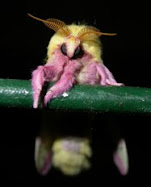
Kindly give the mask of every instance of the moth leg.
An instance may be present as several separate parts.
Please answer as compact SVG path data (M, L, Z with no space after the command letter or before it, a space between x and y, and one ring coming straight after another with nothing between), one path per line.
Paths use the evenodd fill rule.
M51 99L56 97L60 95L69 90L70 90L70 89L73 85L75 79L72 74L64 74L60 80L53 86L51 87L47 93L44 98L44 106L48 105L47 104Z
M69 61L68 65L65 67L64 72L61 77L59 81L53 86L52 86L46 94L44 98L44 105L46 106L47 104L51 99L56 97L71 89L75 81L76 72L80 69L82 65L76 61L71 61L71 62Z
M107 67L105 66L104 66L106 73L108 77L107 81L106 79L107 84L111 85L120 86L125 85L122 83L117 83L114 77Z
M128 159L128 155L126 145L126 143L124 139L121 139L118 144L116 149L113 155L113 159L114 163L117 167L121 174L122 175L126 175L128 172L129 166Z
M37 69L33 71L32 76L32 82L33 96L33 100L34 100L33 104L33 108L37 108L38 106L39 99L45 82L54 81L58 80L59 77L63 70L64 64L59 63L55 63L55 65L50 65L40 66L39 65Z
M38 67L37 69L33 71L32 76L32 81L33 97L33 101L34 99L33 104L33 108L37 108L38 107L38 103L39 99L42 89L43 86L46 79L45 78L44 70L44 66L38 66Z
M117 82L112 74L109 70L104 64L96 63L96 67L99 74L100 74L101 78L100 84L105 86L106 85L118 86L122 86L124 84L122 83L117 83Z

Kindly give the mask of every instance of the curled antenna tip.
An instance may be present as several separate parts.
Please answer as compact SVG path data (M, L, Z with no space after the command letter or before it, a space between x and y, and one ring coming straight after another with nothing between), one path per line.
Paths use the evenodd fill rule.
M116 36L118 34L116 33L101 33L101 35L108 36Z
M41 22L45 21L37 17L32 15L33 14L28 13L26 14L34 19L38 20L39 21L43 21Z
M30 17L34 17L29 13L26 14Z

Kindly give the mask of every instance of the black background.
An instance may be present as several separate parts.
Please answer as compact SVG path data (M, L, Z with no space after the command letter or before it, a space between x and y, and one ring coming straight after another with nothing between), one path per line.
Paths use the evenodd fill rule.
M103 48L103 59L105 64L113 73L118 82L123 82L126 86L145 87L151 87L150 65L151 61L150 48L151 50L151 13L149 3L142 1L133 3L128 1L120 2L113 1L111 2L100 1L100 2L91 1L83 3L76 1L64 1L60 2L44 1L37 2L31 1L2 1L0 8L1 21L0 38L1 65L0 72L0 78L21 79L31 79L31 73L38 65L42 64L46 54L46 48L50 38L54 32L50 30L41 23L34 20L27 16L28 12L38 17L45 18L57 18L64 21L68 24L82 22L89 24L98 28L104 32L114 32L118 34L116 37L101 37ZM23 186L25 184L39 185L64 184L86 184L91 183L95 185L96 180L101 186L103 182L123 185L140 183L144 184L150 181L150 149L151 145L150 138L150 116L103 114L92 115L93 120L91 120L92 133L94 138L94 166L91 171L76 178L68 178L53 170L47 177L40 177L35 171L33 159L34 139L38 131L40 125L39 120L39 111L15 109L5 109L1 108L1 143L1 157L0 161L1 177L5 183L10 182ZM106 145L106 141L101 141L108 137L101 132L109 125L113 128L117 124L120 126L127 143L130 159L130 171L127 177L121 177L110 161L109 155L103 158L104 166L101 165L99 157L102 153L102 144ZM72 114L64 113L65 119L60 122L63 126L63 121L67 120L66 123L77 131L81 132L81 124L84 124L87 117L83 117L80 113ZM74 118L78 118L79 121L74 122ZM105 160L109 159L109 163Z

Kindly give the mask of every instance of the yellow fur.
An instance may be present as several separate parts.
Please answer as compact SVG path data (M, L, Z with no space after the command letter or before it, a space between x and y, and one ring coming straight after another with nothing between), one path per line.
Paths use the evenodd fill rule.
M86 40L81 41L81 44L85 50L86 51L92 55L94 60L100 61L101 59L101 43L99 37L95 36L96 35L92 35ZM63 33L59 31L55 33L51 38L47 50L48 48L47 54L48 59L53 58L53 54L56 49L62 44L63 44L66 38L63 34ZM72 36L76 37L76 35L84 28L88 26L83 25L78 25L72 24L67 26L70 31Z

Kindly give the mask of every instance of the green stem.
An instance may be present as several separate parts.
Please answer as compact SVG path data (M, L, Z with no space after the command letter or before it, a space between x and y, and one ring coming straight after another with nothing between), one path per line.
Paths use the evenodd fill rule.
M72 110L81 111L89 111L106 112L129 113L140 113L144 114L151 113L151 88L125 87L110 87L94 86L80 85L76 85L72 90L68 92L68 96L66 97L61 96L53 100L49 103L48 107L52 109ZM4 79L0 79L0 107L7 107L28 108L32 108L32 102L33 104L32 95L31 82L28 80L20 80Z

